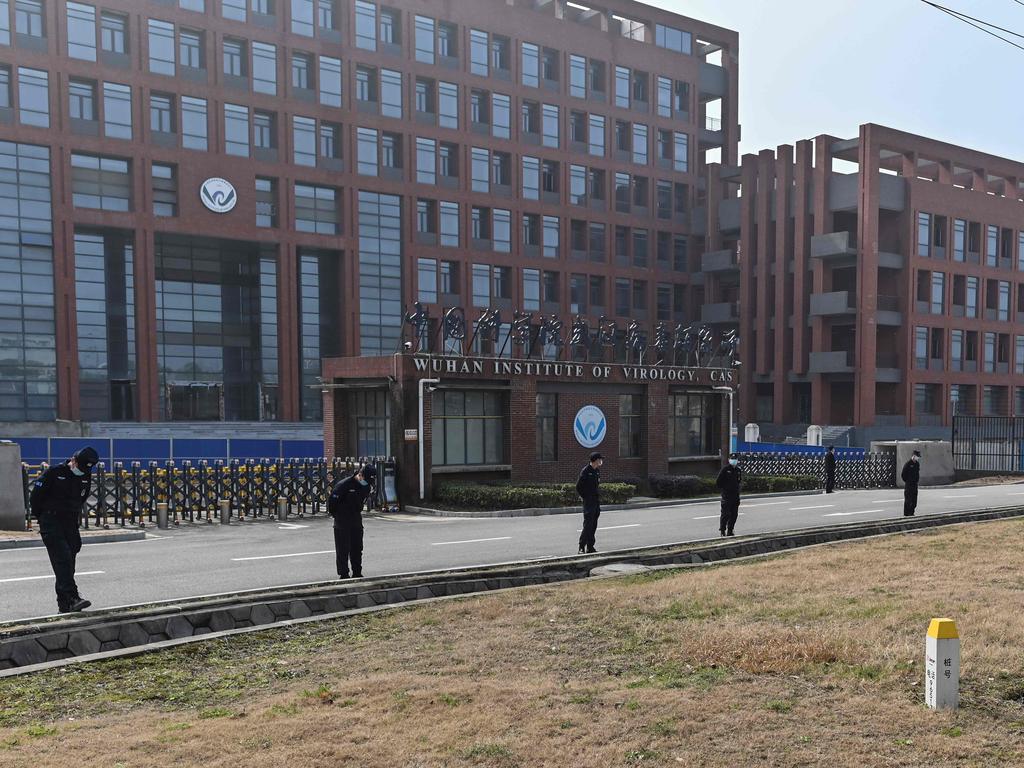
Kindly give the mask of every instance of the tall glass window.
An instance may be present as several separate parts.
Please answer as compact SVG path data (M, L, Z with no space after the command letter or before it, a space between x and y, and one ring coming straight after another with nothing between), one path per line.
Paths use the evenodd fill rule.
M511 134L511 99L507 94L495 93L492 96L492 136L499 138L510 138Z
M103 50L115 54L127 54L128 48L127 17L121 14L103 11L101 15L100 28L100 42Z
M416 141L417 163L416 173L418 183L432 184L436 183L436 170L437 164L436 155L437 149L435 140L417 137Z
M46 128L50 125L49 112L49 103L48 72L24 67L18 67L19 119L20 124Z
M720 397L711 395L679 394L670 396L670 416L668 424L668 435L669 455L673 457L718 455L721 445L719 424Z
M931 214L926 213L918 213L917 222L917 255L923 257L929 257L930 251Z
M620 395L619 414L619 457L641 457L642 414L643 395Z
M673 154L673 169L680 172L688 172L688 134L680 132L673 132L673 141L674 145Z
M488 33L480 30L472 29L470 33L470 70L472 74L479 75L486 77L489 73L488 42Z
M357 0L355 4L356 26L355 30L357 47L372 51L376 51L377 33L377 9L374 3L363 0Z
M148 32L149 70L154 73L173 76L175 72L175 43L174 24L157 20L148 19Z
M440 245L446 247L460 247L460 223L459 206L457 202L441 201L439 208L439 219Z
M182 140L184 148L206 151L208 147L208 127L207 104L205 99L186 96L181 96L182 122Z
M291 31L296 34L312 37L314 33L314 9L313 0L291 0Z
M358 191L358 202L360 298L360 354L370 356L389 354L399 347L402 325L402 288L401 281L402 247L401 200L400 196Z
M383 69L380 75L381 115L401 119L403 115L402 80L402 72Z
M438 122L440 127L458 129L458 110L459 100L457 84L442 81L438 85Z
M586 98L587 94L586 58L576 55L570 55L570 95L579 98Z
M998 266L999 252L999 227L989 225L986 230L986 265L993 267Z
M130 161L126 159L80 153L73 153L71 157L72 179L72 199L74 207L89 208L120 212L130 211L132 198L131 189Z
M249 157L250 146L249 110L246 106L224 103L225 148L226 154Z
M594 156L605 157L605 117L600 115L590 114L588 117L588 150L590 155Z
M96 35L95 8L90 5L72 2L66 2L67 16L68 55L71 57L96 62Z
M318 80L319 90L319 102L324 105L338 107L342 107L342 64L340 59L321 55L319 59L319 76Z
M415 20L415 57L418 62L430 64L435 63L435 22L432 18L416 15Z
M542 108L542 142L544 146L554 148L559 147L560 122L558 105L544 104Z
M71 79L69 83L69 117L76 120L93 121L97 120L96 105L96 87L94 82Z
M539 87L539 76L540 60L539 49L537 45L531 43L523 42L521 45L521 81L523 85L535 87Z
M557 394L551 393L537 393L536 398L536 429L537 437L536 452L538 461L557 461Z
M277 70L276 45L259 42L252 42L253 71L253 89L257 92L275 96L277 92Z
M294 185L295 203L295 229L300 232L328 235L335 235L340 233L339 194L337 188L298 183Z
M316 121L312 118L293 116L293 148L295 164L312 167L316 166L317 151Z
M435 465L450 466L465 466L503 464L505 460L505 396L503 392L485 391L438 390L433 394L432 413L432 460Z
M954 219L954 226L953 260L957 262L965 262L966 233L966 221L959 219Z

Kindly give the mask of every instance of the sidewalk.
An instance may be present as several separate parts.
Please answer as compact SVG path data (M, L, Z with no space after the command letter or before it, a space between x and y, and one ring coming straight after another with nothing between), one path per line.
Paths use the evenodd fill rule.
M83 544L105 543L140 540L145 539L147 533L142 530L102 530L95 530L81 531ZM37 529L32 531L0 531L0 550L31 548L44 546Z

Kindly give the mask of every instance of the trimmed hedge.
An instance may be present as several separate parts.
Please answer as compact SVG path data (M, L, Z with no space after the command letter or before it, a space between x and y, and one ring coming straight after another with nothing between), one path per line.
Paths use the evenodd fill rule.
M706 495L717 495L719 491L715 484L716 478L711 476L663 475L652 475L649 479L651 495L658 498L688 498ZM788 492L803 490L813 490L821 487L819 479L813 476L744 476L742 483L742 492L753 493Z
M573 483L520 485L500 484L443 483L434 490L434 500L442 505L457 509L488 511L531 508L553 508L582 506ZM636 486L625 483L610 482L601 484L601 504L622 504L636 494Z

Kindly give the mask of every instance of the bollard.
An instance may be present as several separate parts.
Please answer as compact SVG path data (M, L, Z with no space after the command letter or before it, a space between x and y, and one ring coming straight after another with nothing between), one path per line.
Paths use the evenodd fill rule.
M280 496L277 500L277 521L286 521L289 513L289 504L287 499Z
M158 529L165 530L169 528L168 515L168 504L165 502L158 502L156 506L157 522Z
M219 499L220 519L220 524L225 525L230 525L231 507L231 502L227 499Z
M954 620L946 618L931 619L927 634L926 645L926 680L925 693L926 703L929 708L939 710L948 709L957 710L959 703L960 644L958 632Z

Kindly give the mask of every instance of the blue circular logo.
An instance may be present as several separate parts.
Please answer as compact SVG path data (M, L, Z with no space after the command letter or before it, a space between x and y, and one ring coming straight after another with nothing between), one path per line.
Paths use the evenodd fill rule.
M574 435L578 443L585 448L594 448L602 443L607 433L607 424L605 416L601 409L592 405L588 405L581 408L577 413L574 420Z
M200 196L203 203L209 210L221 214L229 212L234 208L237 201L236 190L230 182L222 178L215 177L205 180L202 184L200 190Z

